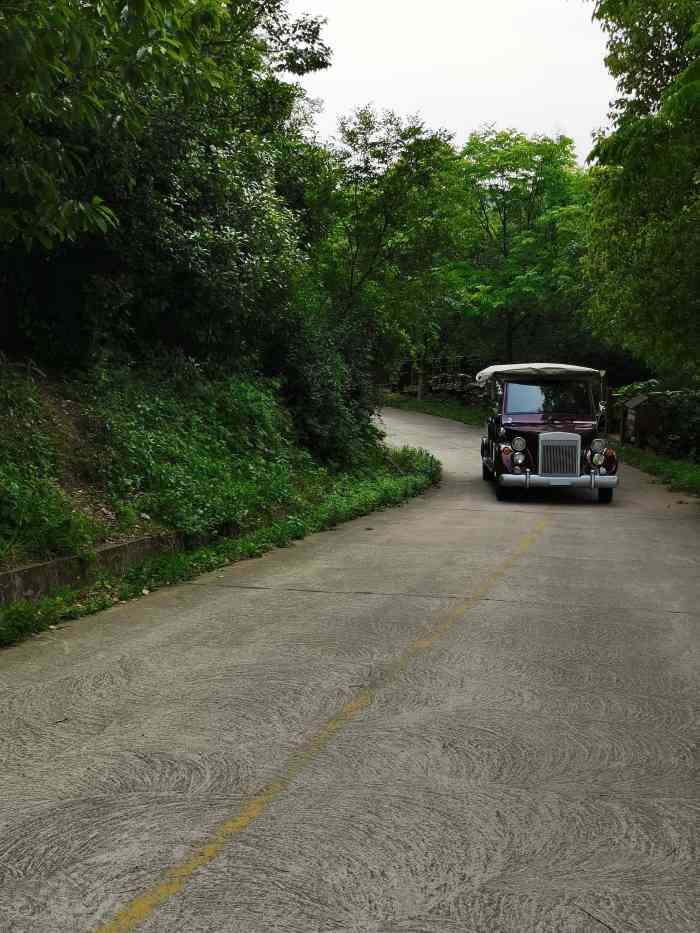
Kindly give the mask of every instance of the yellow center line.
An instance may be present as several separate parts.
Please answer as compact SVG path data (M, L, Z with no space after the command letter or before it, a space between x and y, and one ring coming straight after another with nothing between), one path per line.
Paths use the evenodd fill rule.
M366 687L357 692L351 700L313 736L291 755L283 772L244 804L235 816L219 825L210 837L184 861L166 870L162 878L117 913L112 920L97 929L95 933L128 933L146 920L156 909L182 890L192 875L215 860L233 837L243 831L258 818L286 791L290 784L325 748L337 733L354 720L372 703L376 688ZM429 650L449 632L463 617L465 613L476 606L483 597L495 587L516 561L532 547L548 524L548 519L542 519L532 531L521 539L509 558L505 560L429 634L410 643L401 655L383 672L382 685L405 669L411 659L421 652Z

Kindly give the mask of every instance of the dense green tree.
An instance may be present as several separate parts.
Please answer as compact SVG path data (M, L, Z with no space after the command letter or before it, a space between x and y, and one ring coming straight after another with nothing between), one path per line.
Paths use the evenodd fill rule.
M328 461L348 461L373 445L377 389L396 362L410 355L418 365L471 327L473 344L494 349L501 339L510 357L517 347L567 347L585 337L577 311L589 302L589 285L580 274L587 247L588 184L574 163L570 140L490 131L474 134L459 153L446 133L431 131L421 120L363 107L341 122L337 144L325 147L313 136L313 109L293 76L326 66L330 55L316 18L292 19L283 0L140 0L126 4L72 0L8 0L0 8L0 243L0 350L63 368L165 357L192 373L202 364L274 379L295 414L297 430L308 445ZM692 61L677 61L675 92L647 108L654 119L688 127L694 112ZM610 141L597 171L594 208L600 228L615 243L613 180L620 181L618 142ZM599 303L590 314L598 323L610 313ZM605 258L605 275L619 274ZM603 261L595 250L589 268Z
M700 15L698 0L601 0L595 0L594 18L598 20L607 35L607 50L606 63L611 74L617 79L620 96L615 105L616 119L648 115L657 112L668 85L694 60L695 54L689 44L694 26Z
M593 288L590 316L595 328L612 343L624 346L658 366L691 376L700 372L700 162L700 1L672 0L662 5L646 0L629 4L599 3L596 13L611 34L611 63L623 95L618 105L615 131L599 139L594 150L593 193L588 267ZM640 56L647 63L646 70L639 65Z
M379 114L367 106L341 122L336 156L342 173L336 204L337 219L322 256L322 277L352 331L350 339L362 346L365 358L373 363L378 376L404 354L422 358L439 334L439 318L445 306L445 285L437 272L447 256L453 255L456 226L454 152L447 133L430 131L417 117L406 120L391 112Z
M327 65L328 51L320 39L320 24L311 18L292 22L281 0L136 0L130 3L102 0L98 3L75 0L9 0L0 7L0 58L4 67L0 82L0 197L0 242L10 243L21 238L28 247L36 240L48 249L67 238L72 239L87 231L106 232L116 219L101 190L84 188L85 133L113 140L121 134L139 133L149 118L143 106L143 87L151 84L161 93L178 93L184 101L202 101L214 95L235 94L240 80L257 71L287 69L299 73Z
M506 359L514 359L516 338L526 333L531 343L535 325L550 317L574 312L581 300L577 278L577 268L580 249L580 221L584 182L576 167L572 141L565 137L554 139L543 136L528 137L512 130L498 131L488 129L471 135L461 155L464 196L462 258L459 266L464 280L466 312L480 318L495 318L501 322Z
M0 20L0 36L12 64L0 106L12 129L0 151L0 187L5 186L0 228L6 247L0 259L1 337L6 349L50 355L55 362L84 360L115 341L132 352L161 345L178 347L196 355L251 357L250 336L260 330L253 318L264 308L282 313L299 253L292 210L276 190L276 168L282 161L281 142L301 91L278 74L280 68L299 72L326 64L329 56L314 20L291 21L281 0L148 4L131 8L105 4L85 7L70 0L37 0L23 8L20 3Z

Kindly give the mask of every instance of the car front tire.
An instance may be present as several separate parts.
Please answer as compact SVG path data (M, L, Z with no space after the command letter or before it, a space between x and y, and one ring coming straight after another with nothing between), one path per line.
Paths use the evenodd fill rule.
M508 488L499 484L497 479L496 492L496 496L498 501L508 501L511 499L511 495L512 491Z

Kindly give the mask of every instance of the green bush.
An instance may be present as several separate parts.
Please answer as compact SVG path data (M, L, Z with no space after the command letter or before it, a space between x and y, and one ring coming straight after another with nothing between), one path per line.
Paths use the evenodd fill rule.
M0 372L0 560L33 560L73 554L86 554L92 550L96 536L96 527L90 519L76 510L57 482L61 463L60 455L51 437L37 386L29 377L23 376L5 364Z
M0 608L0 646L6 646L67 620L75 619L111 606L116 602L140 596L145 589L149 591L217 569L235 561L260 556L274 547L284 547L296 540L375 510L395 505L422 492L440 478L440 463L427 451L404 448L386 452L381 458L381 464L373 475L341 474L332 478L317 500L301 504L297 512L280 517L240 536L223 538L215 544L185 552L165 552L129 569L120 576L108 575L101 578L86 591L68 590L35 602L21 601Z
M442 475L442 464L429 451L419 448L402 447L388 450L386 455L388 463L392 465L399 472L405 474L413 474L418 473L428 477L432 485L440 482Z
M145 371L105 365L84 373L80 380L60 386L38 385L7 370L0 379L0 397L5 404L0 419L0 560L11 562L73 554L89 555L99 542L115 534L141 533L148 528L172 528L194 543L213 533L244 534L279 521L302 521L301 514L316 503L326 501L326 521L342 520L352 512L353 488L382 480L382 495L392 499L392 482L407 483L417 473L435 483L440 467L428 453L417 451L388 451L379 444L379 430L346 412L345 452L334 465L320 465L300 443L298 424L279 400L279 384L205 372L195 361L172 355ZM341 420L334 420L324 435L330 446ZM75 499L68 494L78 486L80 495ZM317 411L323 410L320 391ZM287 525L278 533L288 535Z
M164 526L195 535L222 526L251 529L274 510L292 508L300 498L300 485L324 485L325 471L314 463L309 454L296 446L291 418L275 399L275 385L257 385L235 378L199 379L188 385L160 382L125 371L107 374L86 387L89 416L95 428L93 469L96 481L106 486L121 511L144 513Z
M274 351L263 359L266 371L278 376L285 401L291 411L301 442L320 460L334 469L357 468L375 456L379 433L372 419L376 406L376 392L368 365L370 351L368 346L348 340L345 323L339 324L335 314L317 288L305 281L300 283L288 315L275 332Z
M89 553L93 547L96 535L95 523L76 510L68 498L53 480L43 477L34 469L11 464L0 466L0 560L11 558L24 559L43 559L58 556Z

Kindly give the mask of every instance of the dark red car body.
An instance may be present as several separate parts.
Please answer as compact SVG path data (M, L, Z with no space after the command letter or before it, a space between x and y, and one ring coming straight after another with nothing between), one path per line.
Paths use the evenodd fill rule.
M511 488L561 487L586 488L598 491L599 501L610 502L617 482L618 461L614 450L601 435L604 424L604 407L596 402L593 379L588 377L587 401L577 413L550 411L508 413L509 387L514 383L521 387L536 386L544 392L554 382L566 385L567 379L560 374L553 378L518 375L511 377L505 372L502 379L496 378L495 409L487 424L487 436L482 438L483 478L495 481L500 499ZM524 439L526 446L522 452L514 451L513 442L516 438ZM571 377L582 394L584 382L578 373ZM595 458L591 447L595 439L598 447L605 445Z

